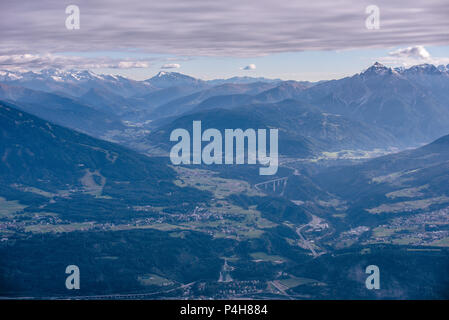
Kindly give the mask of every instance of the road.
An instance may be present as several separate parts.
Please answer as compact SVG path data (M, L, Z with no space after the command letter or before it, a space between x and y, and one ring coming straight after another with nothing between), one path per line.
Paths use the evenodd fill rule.
M288 287L285 286L280 283L276 280L268 282L270 283L283 295L287 297L291 300L293 299L290 295L286 293L286 290L288 290Z
M62 300L110 300L133 299L139 299L150 298L155 295L158 294L173 292L173 291L181 289L185 289L193 285L195 282L190 283L186 284L173 288L161 291L148 293L123 294L100 295L80 296L74 296L52 297L10 297L12 298L4 297L0 297L3 299L20 300L25 299Z
M296 228L296 232L301 239L312 253L312 254L314 257L314 258L318 256L318 255L309 241L301 234L301 230L307 226L309 225L307 224L300 227Z

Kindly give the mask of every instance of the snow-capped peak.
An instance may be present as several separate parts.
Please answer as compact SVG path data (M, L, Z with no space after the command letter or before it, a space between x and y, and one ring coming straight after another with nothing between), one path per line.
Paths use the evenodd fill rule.
M442 71L434 65L432 64L423 64L419 65L416 65L409 68L404 71L405 74L440 74L445 71Z
M24 81L43 80L52 80L60 82L75 81L91 80L96 79L103 79L103 77L92 72L87 70L66 70L54 68L46 68L39 71L30 71L2 70L0 74L0 81L11 81L20 80Z
M191 79L196 80L196 79L190 76L180 73L176 72L172 72L160 71L157 75L152 78L153 79L159 78L172 79Z
M156 75L149 79L144 81L156 87L163 88L182 85L201 86L206 85L204 81L200 80L184 74L175 72L160 71Z
M446 65L440 65L437 67L439 71L444 72L448 72L449 70L449 65L445 66Z
M375 62L374 64L363 72L362 75L382 75L396 73L394 70L378 62Z
M22 79L23 77L20 73L8 71L9 70L0 70L0 81L13 81Z

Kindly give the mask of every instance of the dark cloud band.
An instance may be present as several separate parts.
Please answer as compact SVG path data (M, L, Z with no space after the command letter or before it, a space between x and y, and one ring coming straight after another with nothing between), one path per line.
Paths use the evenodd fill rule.
M382 0L375 3L380 9L380 30L368 30L365 26L366 14L365 9L372 1L349 0L318 0L314 1L282 0L226 0L222 1L192 0L139 1L135 0L120 1L102 0L97 1L21 0L0 3L0 52L4 54L31 52L65 52L135 50L152 53L191 55L251 56L282 52L310 50L334 50L352 48L386 47L419 44L426 45L445 45L449 43L449 7L446 0L412 0L394 4L390 1ZM80 30L68 30L65 25L66 14L64 9L72 3L80 7Z

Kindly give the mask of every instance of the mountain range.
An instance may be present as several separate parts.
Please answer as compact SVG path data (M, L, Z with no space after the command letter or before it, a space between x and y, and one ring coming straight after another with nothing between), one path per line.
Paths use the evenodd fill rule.
M151 158L110 142L106 142L41 119L20 110L16 106L0 101L0 142L1 158L0 167L1 195L15 199L19 198L31 206L29 210L41 211L43 207L54 212L60 212L63 217L72 220L83 220L89 218L97 221L102 220L120 219L132 215L134 211L129 205L139 205L175 207L179 205L186 207L209 196L205 193L191 193L194 189L177 187L173 182L176 176L175 172L167 166L166 159ZM110 212L115 205L114 214ZM32 202L27 201L31 196Z
M20 109L58 124L96 136L101 136L106 132L110 130L123 130L124 126L118 116L108 110L103 111L100 104L93 107L83 104L83 102L70 97L62 96L57 94L4 84L0 83L0 99L14 103Z
M447 207L449 203L449 192L447 185L449 178L449 135L446 135L429 144L416 149L407 150L397 153L372 159L358 165L329 168L314 176L313 180L328 191L340 197L349 203L351 209L346 212L351 217L347 220L352 224L379 224L379 222L403 215L410 216L414 213L426 212Z
M80 71L0 72L0 297L61 297L101 295L109 298L140 295L151 298L217 298L360 299L447 298L449 249L449 125L448 67L426 65L393 69L376 63L365 71L342 79L314 83L253 78L236 78L205 81L177 73L162 72L152 78L141 81ZM273 177L259 176L257 167L248 165L174 166L167 157L156 156L155 147L167 152L170 148L169 134L178 127L191 131L194 120L201 120L203 128L279 129L279 170ZM77 292L65 290L65 266L76 263L81 269L83 288ZM382 291L365 290L366 266L374 263L382 268ZM112 132L116 134L121 144L100 140ZM391 147L396 147L403 151L375 157ZM143 145L142 152L130 149L137 144ZM340 159L341 154L355 156Z
M204 128L216 128L224 134L224 130L230 128L240 128L244 130L251 128L258 129L279 128L279 153L284 156L309 157L318 155L324 151L336 151L348 148L375 148L394 145L399 143L394 136L384 130L353 120L337 115L324 113L313 106L294 100L284 100L277 103L258 103L240 106L229 109L209 109L191 113L178 117L174 120L154 130L148 137L148 142L156 146L168 150L171 146L169 137L171 132L177 128L184 128L191 132L193 120L201 120Z
M426 64L405 68L389 68L377 62L361 73L338 80L322 81L317 83L273 80L246 77L215 81L205 81L175 72L160 72L155 76L143 81L136 81L117 76L97 75L89 71L64 71L53 69L45 69L39 73L2 71L0 75L1 90L0 97L14 103L25 110L51 121L101 137L113 130L124 131L121 121L143 122L152 120L151 128L166 124L181 116L214 109L234 109L240 106L274 104L290 99L312 107L329 117L339 117L358 123L375 131L380 140L370 139L371 143L340 144L346 148L357 148L361 145L414 146L431 141L449 132L449 78L448 67ZM86 120L86 124L77 120L78 115ZM374 136L370 134L362 134L358 140L362 141L364 136ZM286 112L285 117L295 116ZM295 111L286 108L283 112ZM61 100L65 106L61 111ZM316 131L321 130L318 122Z
M449 73L441 71L432 65L421 65L398 71L384 66L376 62L372 67L359 74L338 80L333 80L318 84L298 94L295 98L307 102L316 106L324 112L336 113L386 129L406 143L411 144L429 142L449 132L449 108L448 103Z
M120 76L108 75L99 75L93 72L86 70L63 70L50 68L44 69L39 72L27 71L28 72L10 71L0 71L0 82L12 85L20 86L31 89L49 92L66 94L72 96L80 96L84 94L92 88L100 89L104 89L126 97L133 96L140 93L142 94L152 89L151 84L143 81L137 81Z

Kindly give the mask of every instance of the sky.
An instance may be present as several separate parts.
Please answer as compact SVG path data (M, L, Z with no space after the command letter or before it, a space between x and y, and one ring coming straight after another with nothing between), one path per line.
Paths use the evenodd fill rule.
M128 1L108 0L19 0L12 2L0 1L0 69L38 70L49 67L72 69L89 69L98 73L117 74L140 80L148 78L160 71L175 71L204 79L227 78L234 76L246 76L316 81L345 77L361 71L376 61L392 66L408 66L422 63L449 64L449 8L447 0L406 1L378 0L224 0L220 1L200 0ZM74 11L65 9L74 5L79 9L79 28L74 28Z

